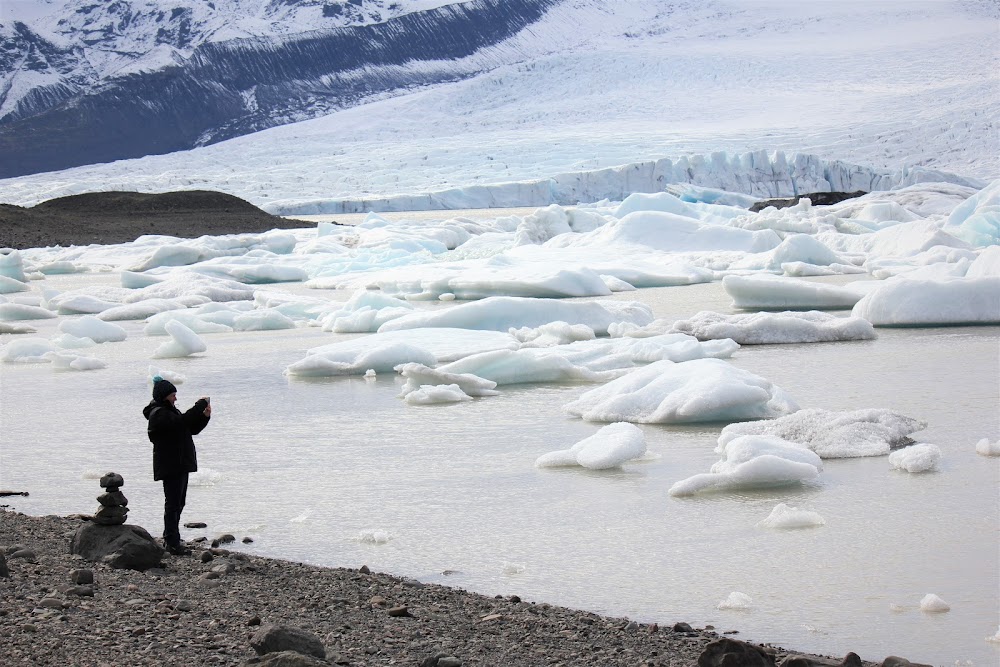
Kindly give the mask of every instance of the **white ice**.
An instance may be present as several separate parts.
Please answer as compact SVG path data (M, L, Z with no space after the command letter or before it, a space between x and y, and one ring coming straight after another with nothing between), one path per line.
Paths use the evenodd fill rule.
M629 461L641 458L646 452L645 438L642 430L630 423L620 422L606 425L592 435L578 442L568 449L555 451L540 456L535 462L535 466L541 468L575 466L598 470L616 468Z
M611 323L628 322L643 325L653 320L650 308L639 302L603 301L566 301L553 299L506 297L493 297L482 300L458 305L447 309L428 311L418 311L390 321L380 327L379 332L385 332L428 327L445 327L482 330L507 331L512 328L537 327L553 322L559 321L571 324L585 324L600 335L606 335Z
M864 297L853 307L852 315L866 319L876 326L921 326L967 324L1000 324L1000 276L988 276L980 278L956 278L948 280L920 280L903 278L889 281Z
M931 471L936 469L942 456L941 449L936 445L928 443L921 443L908 446L897 450L890 453L888 459L890 467L894 469L904 470L910 473L915 473Z
M419 363L407 363L398 365L395 369L406 381L399 396L405 397L427 386L442 386L457 387L465 396L490 396L500 393L495 390L496 382L468 373L450 373L440 369L435 369Z
M29 290L30 286L26 283L19 280L2 275L0 275L0 294L6 294L20 292Z
M418 388L405 394L404 399L408 404L421 405L443 404L460 402L472 400L472 397L467 394L456 384L448 385L422 385Z
M186 357L206 351L207 347L198 334L179 321L171 320L164 325L165 332L171 336L171 341L162 344L154 351L153 358L169 358Z
M794 529L807 528L825 525L825 521L821 515L815 512L792 507L784 503L779 503L766 518L757 523L757 527L783 530L788 529Z
M48 340L41 338L17 338L0 347L0 360L5 362L28 363L45 363L50 360L44 356L48 353L56 351L52 343Z
M310 354L303 359L288 366L285 371L286 375L304 377L315 377L349 375L363 375L369 370L380 372L387 372L402 364L415 363L428 366L436 365L438 360L432 352L423 347L400 341L390 341L380 344L374 343L359 349L346 346L334 349L335 345L324 351Z
M752 604L752 598L748 595L738 591L734 591L729 594L725 600L721 601L718 605L718 609L723 610L738 610L742 611L749 610Z
M723 287L732 298L734 307L744 309L841 309L853 307L863 296L861 292L845 287L841 287L793 278L764 274L750 276L744 275L728 275L723 278Z
M819 311L793 312L761 312L729 315L710 311L702 311L687 319L674 322L671 330L695 336L700 340L729 338L742 345L822 342L852 340L869 340L877 337L870 322L859 317L838 317Z
M921 611L936 613L940 613L950 611L950 605L937 595L932 593L928 593L920 600L920 607Z
M81 338L89 338L96 343L119 342L127 339L127 332L121 327L112 323L103 321L92 315L85 315L74 319L65 319L58 324L58 329L63 332Z
M565 406L567 411L588 421L651 423L684 423L730 421L745 419L768 419L793 412L799 408L784 391L767 380L718 359L701 359L680 363L658 361L589 391Z
M54 369L79 371L92 370L99 370L107 367L107 363L95 357L68 352L53 352L45 353L44 358L52 363Z
M984 456L1000 456L1000 440L992 442L987 438L983 438L977 442L975 448L977 453Z
M775 487L798 483L815 478L823 468L821 458L802 445L775 437L767 436L745 436L729 441L723 451L723 459L713 465L709 473L698 474L673 484L668 492L673 496L688 496L704 491L723 491Z
M751 422L732 423L724 427L719 437L716 451L722 453L729 442L742 436L755 434L776 436L808 447L823 459L887 455L892 446L906 442L909 434L926 428L926 423L887 409L869 409L841 412L809 408L776 419Z
M17 303L9 302L5 303L0 303L0 321L14 321L44 319L51 319L59 316L55 312L43 307Z

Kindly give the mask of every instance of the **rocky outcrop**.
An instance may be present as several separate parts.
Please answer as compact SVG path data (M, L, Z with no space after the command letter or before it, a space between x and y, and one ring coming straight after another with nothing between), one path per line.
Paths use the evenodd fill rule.
M326 658L326 651L320 638L310 632L297 628L280 625L264 625L254 633L250 644L259 655L289 651L293 651L300 654L309 655L322 659Z

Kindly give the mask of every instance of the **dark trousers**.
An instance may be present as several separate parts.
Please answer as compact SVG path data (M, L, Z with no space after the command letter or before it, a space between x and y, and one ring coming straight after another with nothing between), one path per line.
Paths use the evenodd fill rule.
M164 527L163 538L166 545L171 546L178 546L180 542L179 526L181 514L185 505L189 473L183 473L179 475L163 478L163 485L165 501L164 512Z

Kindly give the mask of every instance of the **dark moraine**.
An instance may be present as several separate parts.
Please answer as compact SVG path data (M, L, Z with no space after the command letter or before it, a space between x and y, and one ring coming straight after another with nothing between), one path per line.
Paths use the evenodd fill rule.
M0 248L35 248L39 247L123 243L147 234L167 235L184 238L241 233L258 233L278 228L284 229L310 227L312 223L273 216L237 197L220 192L192 190L153 194L130 192L111 192L89 193L53 199L28 208L0 203Z
M758 212L767 207L771 206L779 209L793 206L798 203L800 199L805 198L809 199L813 205L830 205L838 203L845 200L859 197L868 193L864 191L856 191L854 192L823 192L809 193L790 198L783 198L764 200L753 204L750 209L753 212Z

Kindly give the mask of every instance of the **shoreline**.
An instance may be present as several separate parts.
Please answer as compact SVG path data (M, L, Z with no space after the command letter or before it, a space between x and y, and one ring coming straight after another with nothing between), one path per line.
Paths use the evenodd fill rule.
M714 628L693 629L679 620L671 628L506 596L492 597L460 589L359 569L321 567L193 544L191 556L164 556L161 567L142 572L116 569L69 554L70 537L84 519L78 516L31 516L2 507L0 525L4 552L18 545L32 554L7 559L10 578L0 577L0 618L7 631L4 653L8 665L88 665L111 664L241 665L256 658L249 639L260 625L274 624L303 629L317 636L326 648L327 664L363 666L392 664L421 665L443 654L457 658L463 666L582 665L668 667L696 665L710 643L725 638L738 639L738 634L717 633ZM844 658L823 658L764 644L751 644L762 648L778 664L790 656L807 656L809 661L795 665L838 665ZM91 593L81 595L69 572L88 568L95 575ZM879 663L854 661L845 664L873 666Z

